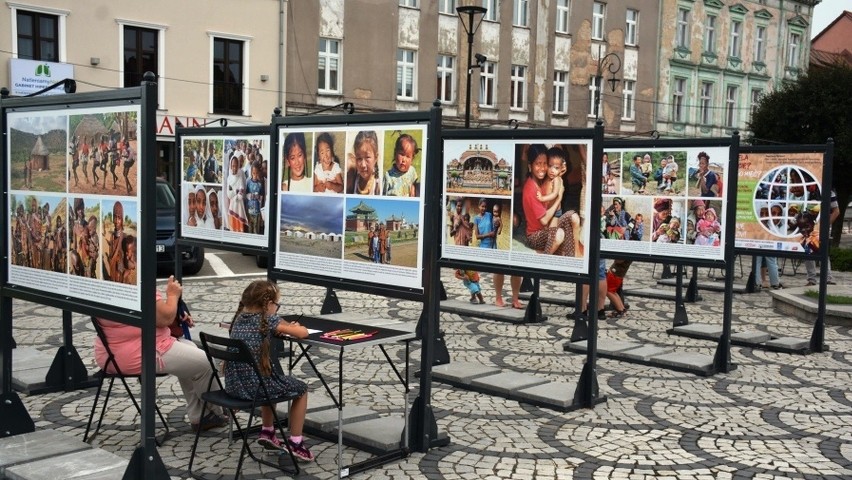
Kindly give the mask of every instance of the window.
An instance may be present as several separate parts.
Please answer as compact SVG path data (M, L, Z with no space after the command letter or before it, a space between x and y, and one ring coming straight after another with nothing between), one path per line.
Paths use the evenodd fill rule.
M439 0L439 13L451 14L456 15L456 4L455 0Z
M801 40L801 36L797 33L791 33L789 38L789 42L787 54L787 67L792 68L797 68L799 64L799 51Z
M729 85L726 90L725 122L725 126L732 128L736 126L737 116L737 107L738 87L736 86Z
M708 15L705 20L704 45L704 52L715 53L716 36L715 38L716 16Z
M712 96L713 90L713 83L709 82L701 82L699 120L702 125L708 125L712 124L712 116L713 100Z
M638 37L637 38L638 30L639 11L632 9L627 9L626 16L625 45L637 45Z
M672 121L678 123L684 123L684 99L686 87L686 79L682 78L675 78L674 85L672 103Z
M417 0L399 0L399 5L401 6L417 8Z
M18 58L52 62L59 62L59 16L42 13L18 10L17 15L17 36Z
M569 33L569 28L570 0L557 0L556 9L556 32L561 33Z
M603 40L604 36L605 7L604 3L594 2L593 8L592 31L592 39L597 40Z
M513 25L526 27L528 24L528 18L529 0L514 0L513 11Z
M730 38L729 51L729 56L731 57L740 58L741 43L742 22L738 21L732 21L731 26Z
M635 119L635 81L631 80L625 80L622 91L623 102L622 107L622 120L627 120L631 121Z
M415 60L416 54L414 50L398 49L397 58L397 95L398 99L415 100L415 91L416 65Z
M554 71L553 92L553 114L568 114L568 72L564 71Z
M244 42L232 39L214 38L213 53L213 105L214 113L235 114L240 116L243 112L243 50Z
M589 85L590 101L589 116L597 117L598 111L598 103L600 99L597 95L602 78L593 77L590 77Z
M754 87L751 91L751 115L754 115L759 105L760 99L762 95L762 90Z
M684 49L688 49L689 33L689 11L685 9L678 9L676 29L676 47Z
M525 80L526 66L512 65L511 70L511 76L510 93L511 99L510 104L510 108L516 110L523 110L526 106L526 78Z
M437 98L444 103L449 103L453 102L455 98L454 81L454 57L445 55L438 55L437 68Z
M482 106L491 107L495 107L496 73L496 65L494 62L486 61L481 68L480 81L479 104Z
M498 20L499 4L499 0L483 0L482 3L487 10L483 18L485 20L497 22Z
M754 62L758 62L763 63L765 59L766 43L766 26L757 26L755 32L755 41Z
M340 59L340 44L339 40L320 38L318 52L318 89L319 93L340 93L339 77Z
M158 75L159 31L151 29L128 26L124 26L123 50L124 74L124 87L133 87L141 84L143 74L148 70Z

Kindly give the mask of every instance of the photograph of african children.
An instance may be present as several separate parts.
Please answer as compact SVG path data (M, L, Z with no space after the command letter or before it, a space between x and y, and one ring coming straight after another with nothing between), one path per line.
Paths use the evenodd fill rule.
M344 259L358 261L417 268L418 238L419 224L409 223L410 219L418 219L420 204L414 201L377 199L346 198L346 208Z
M420 187L421 181L420 176L422 161L421 149L423 130L387 130L384 134L384 153L383 168L384 174L382 184L382 194L386 196L409 197L418 197L420 193Z
M448 197L446 206L447 210L446 242L459 246L493 249L508 251L511 245L512 232L511 211L511 201L507 198L461 197Z
M341 162L346 136L345 132L341 131L317 132L314 149L313 192L318 193L341 194L344 189L344 171Z
M186 207L183 212L183 225L190 228L195 227L209 229L221 230L223 225L223 214L221 210L221 187L217 186L207 186L199 184L193 185L189 184L185 184L186 190L184 194L183 192ZM249 225L252 226L252 220L256 218L249 215ZM255 217L259 218L259 214Z
M70 245L68 258L69 272L73 275L95 279L101 278L100 257L100 202L79 197L73 199L68 212L70 236Z
M103 205L103 215L102 219L103 231L102 251L103 255L103 279L134 286L138 284L137 265L137 254L138 220L136 216L137 206L135 201L110 201L104 200Z
M221 184L223 169L222 157L223 153L224 143L222 139L205 138L203 139L186 139L183 143L183 164L184 180L188 182L215 184Z
M602 205L601 226L603 238L611 240L650 241L651 236L646 227L645 219L652 216L651 199L642 197L618 197L604 196Z
M302 195L282 195L280 199L280 230L279 235L280 251L301 255L340 259L342 255L343 223L343 214L344 202L343 198L332 196Z
M67 273L67 261L66 199L62 197L47 195L10 195L11 222L11 264L42 270Z
M68 134L67 127L68 117L64 115L36 114L29 116L22 114L9 113L8 118L10 178L10 186L12 190L28 190L46 192L66 192L68 159Z
M476 143L465 144L466 149L460 152L448 151L447 154L450 159L445 165L446 177L446 192L455 194L480 195L512 195L513 187L513 164L511 160L513 153L511 149L511 145L505 142L497 142L498 148L492 148L496 144Z
M138 181L136 163L138 159L138 145L137 136L138 128L136 110L122 112L92 113L69 116L68 166L69 178L69 192L79 194L106 194L136 196Z
M621 195L655 195L682 196L686 194L686 152L681 150L675 151L654 151L650 152L632 151L626 151L621 154Z
M313 152L314 133L290 132L283 138L280 155L281 163L281 191L288 192L312 192L314 188L309 152Z
M381 183L383 174L381 159L384 145L379 141L380 135L376 130L363 130L361 131L349 131L347 136L346 149L346 173L345 178L347 194L369 195L380 195L382 191Z

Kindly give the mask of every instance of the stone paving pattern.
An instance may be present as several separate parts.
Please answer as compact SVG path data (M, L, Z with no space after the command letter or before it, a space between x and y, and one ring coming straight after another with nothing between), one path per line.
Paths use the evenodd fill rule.
M435 479L583 479L852 478L852 328L848 325L826 327L827 352L801 356L732 346L732 361L738 367L730 373L704 377L599 358L597 377L605 403L586 409L563 413L435 383L431 402L441 431L448 433L452 443L364 473L359 477L382 479L424 478ZM575 386L586 356L562 351L574 325L564 317L570 308L544 304L543 310L550 320L540 324L513 324L442 313L440 328L446 331L451 359L533 374ZM632 298L630 311L625 318L601 320L599 339L630 341L709 355L715 352L715 342L666 335L673 318L674 305L662 300ZM346 402L399 416L403 392L377 349L369 347L349 359ZM88 390L21 397L39 429L57 429L81 439L95 390ZM193 435L186 420L179 386L172 377L158 380L158 401L174 432L158 451L174 479L188 477L186 470ZM184 292L197 321L212 325L230 320L247 279L187 279ZM769 294L735 295L734 330L763 330L779 336L810 337L813 325L772 311ZM19 345L35 346L53 354L62 342L60 311L16 300L14 308L14 336ZM116 393L95 445L128 459L139 442L138 419L126 397ZM202 436L196 466L207 478L232 478L240 444L229 444L223 429ZM419 303L337 291L343 310L405 321L418 319L421 308ZM318 314L325 289L306 285L282 283L284 312ZM319 460L304 467L303 478L333 478L336 474L336 444L312 438L307 441ZM721 324L722 294L702 290L703 301L686 306L691 323ZM86 316L74 314L74 342L85 363L94 367L92 344L94 332ZM625 283L627 288L653 284L651 264L634 264ZM247 461L244 468L245 479L288 478L276 471ZM446 269L442 276L450 298L466 299L466 289ZM572 293L575 286L542 281L542 293ZM310 383L313 395L322 395L321 387L304 365L298 375ZM336 359L320 354L317 358L322 371L335 372ZM345 462L367 459L368 454L346 447ZM785 286L803 286L806 279L783 276ZM834 272L840 285L852 286L852 275ZM486 299L494 297L489 275L483 275ZM412 375L419 365L419 342L414 342ZM390 347L393 358L402 359L402 347Z

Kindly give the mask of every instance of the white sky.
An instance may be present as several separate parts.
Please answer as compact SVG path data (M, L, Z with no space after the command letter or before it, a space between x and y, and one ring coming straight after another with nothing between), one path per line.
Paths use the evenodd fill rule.
M834 20L845 10L852 11L852 0L822 0L822 2L815 7L811 29L811 38L815 37L819 33Z

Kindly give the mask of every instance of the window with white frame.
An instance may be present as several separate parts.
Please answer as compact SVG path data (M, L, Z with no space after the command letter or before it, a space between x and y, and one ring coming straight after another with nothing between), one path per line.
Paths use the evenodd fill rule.
M684 49L688 49L689 45L689 10L681 8L677 11L676 30L676 47Z
M557 33L569 33L570 5L570 0L557 0L556 9L556 27L555 29Z
M486 61L481 68L480 81L479 104L484 107L495 107L496 79L496 65L494 62Z
M635 81L631 80L625 80L623 85L622 94L623 99L622 110L622 120L631 121L635 119Z
M499 0L483 0L481 5L487 9L487 10L483 18L485 20L497 22L499 18L498 14L499 12Z
M763 92L760 88L753 88L751 91L751 107L750 111L752 116L754 115L759 105L760 100Z
M553 90L553 114L568 114L568 72L564 71L554 71Z
M522 110L526 108L526 66L512 65L511 69L510 84L510 108L514 110Z
M416 97L416 91L415 87L416 79L416 52L412 50L402 49L398 49L397 56L397 98L405 100L414 100Z
M708 15L705 19L704 46L704 52L715 53L716 41L716 21L717 17L713 15Z
M734 85L729 85L726 89L725 119L725 126L731 128L736 127L738 102L739 87Z
M799 65L799 53L801 41L801 36L797 33L791 33L789 37L789 41L787 55L787 67L792 68L797 68Z
M589 116L596 117L596 107L598 107L598 103L599 99L597 95L602 79L594 76L590 76L589 87L590 101Z
M766 44L766 26L757 26L755 30L755 39L754 62L764 63L765 60Z
M439 0L439 13L451 14L456 15L456 0Z
M16 38L18 58L50 62L60 62L60 16L43 12L20 10L16 10L16 19L17 34Z
M318 49L318 93L340 93L340 41L335 39L320 38Z
M713 105L713 82L702 81L700 89L699 110L699 122L704 125L708 125L712 124L713 117L712 113Z
M742 25L741 21L734 20L731 24L729 50L728 54L730 57L739 58L741 54L741 45Z
M684 100L686 88L686 78L675 78L672 93L672 121L678 123L683 123L685 119L684 112Z
M452 103L455 99L455 72L454 68L455 64L455 57L446 55L438 55L437 66L437 98L443 103Z
M603 40L604 36L605 8L605 3L594 2L593 7L592 30L592 39L597 40Z
M399 4L400 6L411 7L417 7L417 0L399 0Z
M529 0L514 0L513 9L513 26L519 26L526 27L528 24L528 20Z
M627 9L626 14L625 44L633 46L637 45L638 39L638 30L639 10Z

